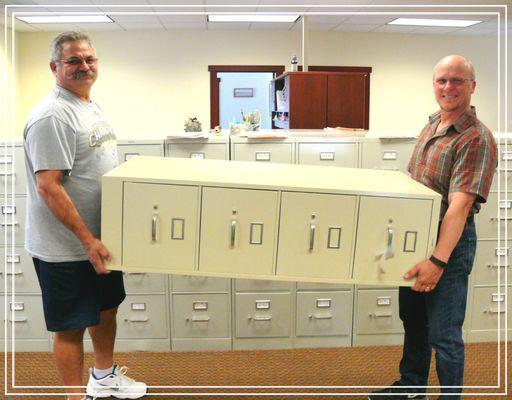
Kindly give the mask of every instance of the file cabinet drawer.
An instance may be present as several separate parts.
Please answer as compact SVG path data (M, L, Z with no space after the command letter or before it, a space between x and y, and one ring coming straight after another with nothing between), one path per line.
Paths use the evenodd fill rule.
M168 275L150 273L140 272L123 272L123 278L126 292L129 293L161 292L165 292L166 288L165 283Z
M12 236L11 236L14 232L14 244L23 245L25 240L25 227L26 205L26 197L14 197L14 204L7 202L3 199L0 205L0 223L1 229L0 233L3 241L5 231L7 235L7 244L11 244Z
M483 204L479 214L477 214L478 222L477 226L479 239L493 239L498 237L498 226L501 232L500 237L505 238L505 225L510 233L512 231L512 192L508 192L505 197L505 193L490 192L487 199L487 203ZM498 217L498 210L500 214Z
M413 151L417 139L408 139L396 140L363 141L361 144L362 148L361 157L362 161L361 164L361 168L392 170L407 172L407 167Z
M26 179L26 171L24 157L24 151L23 146L15 146L14 148L9 144L7 144L7 149L0 145L0 194L12 193L11 187L14 181L14 195L20 195L27 194ZM7 193L5 190L7 187Z
M0 295L0 304L3 315L4 305L4 301L7 300L7 314L3 320L7 324L8 338L11 334L11 330L14 324L14 339L47 339L48 335L44 318L41 295L15 295L14 300L10 294L6 297ZM4 338L4 329L1 329L0 338Z
M232 159L238 161L252 161L261 162L284 163L294 163L293 154L293 143L233 143L233 150Z
M257 280L245 279L235 279L235 289L237 292L246 291L292 291L293 285L291 282L279 281Z
M308 165L331 166L357 168L358 164L358 148L357 143L298 143L298 164Z
M117 337L121 339L165 338L169 337L167 304L166 303L166 296L162 294L149 294L137 295L128 295L124 301L119 307L117 319Z
M398 293L398 289L388 290L381 290L361 289L357 291L356 330L356 334L366 334L403 333L403 326L399 316Z
M502 286L499 291L497 286L491 287L475 287L473 294L473 316L471 326L471 331L492 330L497 330L499 325L501 329L505 329L505 314L508 309L508 318L507 325L510 329L512 323L511 312L512 302L510 294L510 286L509 289L508 304L505 303L506 299L506 289Z
M12 283L14 280L14 289L15 293L40 293L40 289L37 277L31 256L26 253L24 248L20 246L10 247L0 247L0 260L2 263L5 259L7 270L1 269L0 272L0 292L4 292L4 279L7 279L7 291L12 293Z
M195 158L196 159L210 159L229 160L229 151L227 143L215 143L207 144L183 143L173 142L168 144L167 145L167 157Z
M235 299L236 338L252 338L289 337L291 333L291 295L288 293L236 293Z
M332 335L346 336L350 335L352 322L352 292L330 291L332 292L303 292L297 293L297 311L296 332L297 336L334 336Z
M133 144L129 143L118 143L117 147L118 157L118 161L120 164L128 160L132 157L137 155L152 156L157 156L161 157L164 156L164 146L162 141L161 143L147 144L137 144L135 141Z
M173 323L173 338L224 338L230 336L230 303L228 294L172 294L172 311L171 315Z
M339 284L319 283L297 282L297 291L304 290L313 290L317 291L330 290L353 290L354 286L349 284Z
M172 290L174 292L229 292L230 288L230 279L222 278L218 278L183 275L174 275L170 277Z
M498 285L498 277L500 281L500 284L504 284L506 271L510 271L510 250L511 242L502 242L504 246L499 246L497 241L481 241L477 241L477 246L475 260L473 268L474 280L474 285ZM507 262L505 265L506 255L508 255Z

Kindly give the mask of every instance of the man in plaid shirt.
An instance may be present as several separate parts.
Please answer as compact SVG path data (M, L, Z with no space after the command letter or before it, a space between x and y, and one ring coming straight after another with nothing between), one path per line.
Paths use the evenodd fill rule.
M469 104L476 85L474 69L470 62L461 56L453 55L441 59L434 68L433 85L436 100L441 109L429 117L429 121L421 133L412 155L408 168L412 178L441 194L442 200L438 241L431 257L419 263L406 273L405 279L417 278L413 288L400 287L399 296L400 317L404 325L405 333L400 372L401 378L390 387L369 396L369 400L400 399L425 399L432 349L436 350L436 368L441 388L440 399L459 399L463 384L464 362L464 343L462 337L462 326L465 318L468 278L473 264L476 247L476 234L473 215L479 211L481 202L485 204L497 163L497 149L495 141L489 129L477 119L475 108Z

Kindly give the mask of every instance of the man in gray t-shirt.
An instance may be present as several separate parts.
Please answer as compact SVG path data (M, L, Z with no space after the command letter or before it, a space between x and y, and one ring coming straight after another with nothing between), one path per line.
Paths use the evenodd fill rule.
M56 37L52 43L50 67L56 78L56 86L31 112L24 131L25 158L28 182L26 233L26 250L32 256L41 288L45 319L48 330L54 332L54 349L57 368L64 384L70 393L67 400L77 400L83 397L83 337L86 327L92 339L95 356L95 367L91 370L86 392L94 398L113 397L135 399L145 395L147 390L145 383L135 381L125 375L126 368L115 365L113 359L117 308L125 297L121 271L108 271L103 262L110 259L109 253L100 240L101 176L117 165L116 137L101 108L90 99L90 90L97 77L98 62L89 37L79 32L67 32Z

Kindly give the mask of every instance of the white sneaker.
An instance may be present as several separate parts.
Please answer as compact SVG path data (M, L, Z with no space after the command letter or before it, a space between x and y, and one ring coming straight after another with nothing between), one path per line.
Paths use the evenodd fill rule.
M125 366L120 367L115 365L113 372L104 377L97 379L94 377L92 368L90 371L90 375L87 387L86 394L94 399L101 398L107 398L111 396L120 399L137 399L143 397L147 392L147 385L142 382L137 382L126 375L128 368Z

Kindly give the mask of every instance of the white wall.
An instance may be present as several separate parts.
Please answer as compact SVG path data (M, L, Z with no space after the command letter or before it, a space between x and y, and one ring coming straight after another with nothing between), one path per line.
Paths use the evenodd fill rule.
M12 107L17 101L11 101L11 95L15 94L15 89L19 83L18 74L13 74L11 51L10 45L11 41L11 36L10 29L7 30L7 36L8 48L5 47L5 31L4 26L0 24L0 141L9 140L20 137L19 136L16 128L12 127L17 117L11 118L13 107ZM15 43L18 39L18 34L15 34ZM16 52L15 50L14 60L17 62ZM6 119L6 112L8 117ZM7 109L5 108L7 104Z
M195 31L158 32L141 31L137 32L91 32L100 60L100 76L93 89L93 98L100 103L107 112L119 138L140 137L165 137L169 131L182 129L186 117L193 115L209 127L209 78L208 65L251 64L275 64L288 66L291 55L300 53L300 33L285 31ZM369 66L373 68L371 81L370 129L406 133L419 133L429 114L437 109L432 92L431 81L433 65L444 55L456 53L464 55L473 60L477 73L477 89L473 99L480 118L493 130L498 130L497 95L497 39L442 35L417 35L370 33L311 32L308 62L313 65ZM55 33L20 33L17 43L19 54L17 73L19 80L17 105L20 111L16 125L19 136L29 110L53 85L54 80L48 66L48 46Z

